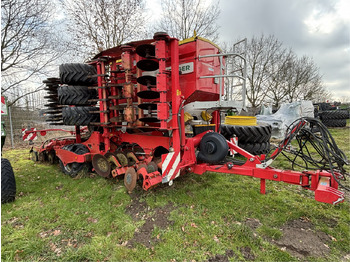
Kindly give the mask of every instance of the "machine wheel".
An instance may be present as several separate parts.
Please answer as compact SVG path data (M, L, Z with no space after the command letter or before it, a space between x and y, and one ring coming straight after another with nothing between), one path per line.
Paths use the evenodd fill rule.
M59 70L60 80L62 84L77 85L93 85L97 84L97 77L92 76L97 74L96 68L92 66L87 64L75 63L68 63L66 64L62 64L59 66Z
M323 119L321 120L323 124L327 127L345 127L346 125L346 119Z
M58 99L60 104L63 105L89 105L93 103L89 102L89 100L97 97L97 93L95 89L90 89L86 86L62 86L58 88Z
M262 143L254 143L256 144L248 143L239 143L238 146L252 154L255 155L267 154L269 152L270 148L270 143L268 142L264 142Z
M63 124L67 125L71 125L84 126L88 125L92 122L99 122L99 114L93 113L88 113L91 111L98 111L100 110L96 107L91 107L87 106L83 107L67 107L62 109Z
M214 164L221 162L224 159L228 152L229 147L228 146L227 141L221 134L213 132L204 135L201 139L199 149L200 147L200 152L198 153L197 158L199 160L207 163Z
M240 141L243 143L261 143L270 141L272 129L271 125L250 126L221 125L221 134L228 140L234 136L235 135L238 137L238 141Z
M51 164L55 164L56 162L56 157L55 150L54 152L53 150L49 152L47 156L48 160L49 163Z
M78 163L76 162L70 163L65 166L61 160L59 160L59 164L61 169L63 173L72 177L76 177L80 171L82 171L84 167L88 167L86 163ZM71 145L64 146L62 149L69 151L76 153L74 154L82 155L89 152L89 150L85 145L81 144L69 144Z
M328 120L343 119L347 119L349 114L347 110L332 110L328 111L324 111L319 114L321 119L324 120Z
M1 204L5 203L12 202L15 200L16 190L16 183L14 173L11 164L8 159L1 158Z

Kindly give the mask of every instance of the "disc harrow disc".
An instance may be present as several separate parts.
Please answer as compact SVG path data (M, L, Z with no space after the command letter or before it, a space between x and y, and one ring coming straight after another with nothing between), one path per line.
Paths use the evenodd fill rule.
M128 166L128 160L126 156L127 155L125 155L122 153L118 153L116 156L119 162L123 167Z
M156 99L160 98L160 93L156 91L148 90L144 90L146 91L141 91L137 93L137 96L143 99Z
M155 76L145 75L137 78L137 82L142 85L151 86L155 86L156 84L156 78Z
M143 122L151 122L156 123L154 122L159 122L160 120L154 117L145 117L138 119Z
M111 167L109 162L108 162L107 158L100 154L95 154L92 159L92 163L93 167L98 174L103 177L108 177L111 171Z
M159 69L159 64L158 62L153 60L145 59L146 60L141 60L138 62L137 63L137 67L142 70L145 71L154 71L158 69Z
M148 162L147 168L147 172L150 173L157 171L158 171L158 167L156 163L152 161L149 163Z
M137 174L134 168L133 167L129 167L126 171L124 178L124 184L128 191L128 193L131 193L134 188L135 188L137 180Z
M146 58L154 58L155 56L155 46L150 44L142 44L144 45L139 45L136 49L136 53L140 56Z
M144 163L141 164L140 163L137 167L137 171L138 171L142 168L145 168L147 172L147 165Z

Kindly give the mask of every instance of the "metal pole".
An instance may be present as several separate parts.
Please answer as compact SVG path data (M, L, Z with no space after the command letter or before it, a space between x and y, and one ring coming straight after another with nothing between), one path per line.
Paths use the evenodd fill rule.
M221 106L222 96L222 78L219 78L219 95L220 97L219 102L219 106ZM219 57L220 65L220 74L222 74L222 70L223 66L222 65L223 61L222 56Z
M9 113L10 129L11 143L11 147L14 148L14 144L13 133L12 116L11 110L11 106L8 107Z
M245 38L244 41L245 48L244 59L243 58L244 64L244 68L243 79L244 77L243 84L242 92L243 108L247 107L246 106L246 86L247 70L247 63L246 59L247 51L247 38Z

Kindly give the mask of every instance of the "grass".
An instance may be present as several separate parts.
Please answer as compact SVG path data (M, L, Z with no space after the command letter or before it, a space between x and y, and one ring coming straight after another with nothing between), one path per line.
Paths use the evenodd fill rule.
M291 185L267 181L267 195L259 194L259 180L253 178L226 174L209 173L202 176L191 174L176 179L173 186L162 185L147 192L140 191L131 195L127 194L122 181L109 180L96 176L73 179L62 174L58 166L34 163L29 158L28 150L5 150L2 155L11 161L17 179L17 196L15 202L1 205L1 255L3 261L49 261L53 260L72 261L124 261L170 261L207 260L217 255L224 255L227 250L234 251L229 260L246 260L243 250L248 248L255 259L261 261L293 261L298 259L273 243L272 239L279 240L282 236L281 227L289 221L301 218L308 219L315 226L315 230L321 231L331 236L333 240L328 243L330 250L328 256L309 259L315 261L340 261L345 255L350 253L349 225L350 221L348 201L337 206L316 202L313 198L313 193ZM167 228L157 227L152 231L152 237L160 239L149 248L139 243L131 247L127 244L142 228L146 219L133 220L128 210L134 198L148 207L144 213L151 216L159 208L171 203L173 207L168 219L171 223ZM350 157L349 128L331 130L340 148ZM257 219L261 224L255 232L245 223L248 218ZM288 162L280 160L275 163L276 167L288 168Z

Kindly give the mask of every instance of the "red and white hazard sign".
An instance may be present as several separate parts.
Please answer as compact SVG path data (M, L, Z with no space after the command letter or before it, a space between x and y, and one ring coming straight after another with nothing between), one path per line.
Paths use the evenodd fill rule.
M37 139L37 133L35 132L27 132L30 131L36 131L36 128L32 128L28 129L22 129L22 137L23 141L32 141Z
M1 115L6 115L8 114L7 109L7 102L4 96L1 96Z

